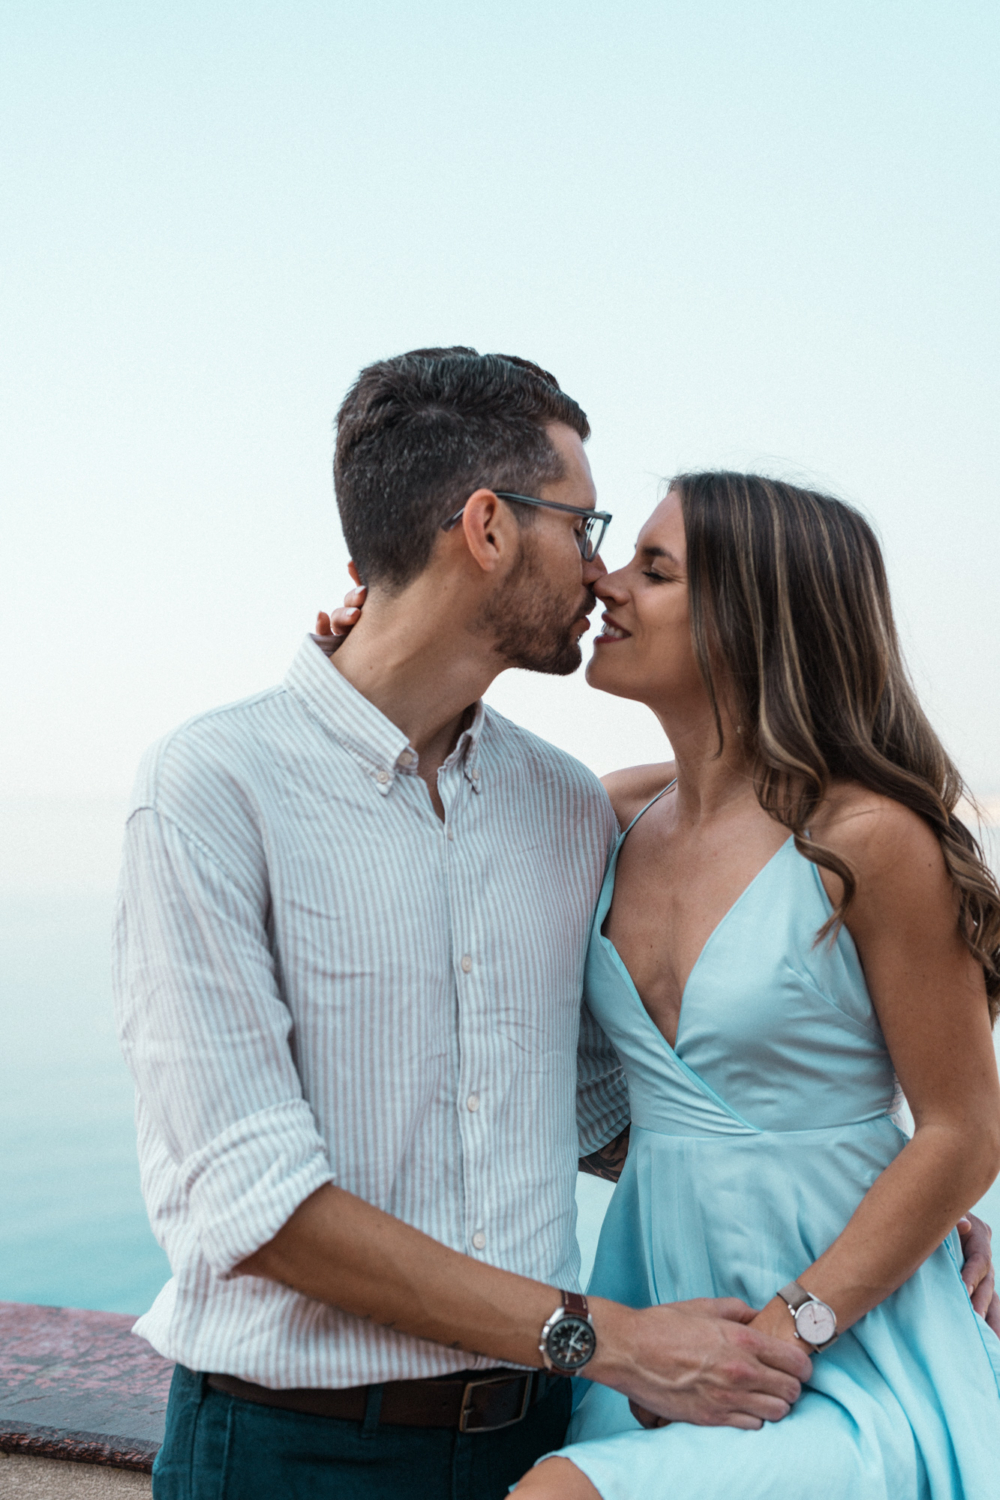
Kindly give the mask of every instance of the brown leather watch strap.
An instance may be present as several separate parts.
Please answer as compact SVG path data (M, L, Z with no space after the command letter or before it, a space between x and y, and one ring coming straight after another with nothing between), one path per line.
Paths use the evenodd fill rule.
M567 1311L585 1318L589 1318L589 1310L586 1297L582 1293L563 1291L559 1292L563 1300L563 1304Z

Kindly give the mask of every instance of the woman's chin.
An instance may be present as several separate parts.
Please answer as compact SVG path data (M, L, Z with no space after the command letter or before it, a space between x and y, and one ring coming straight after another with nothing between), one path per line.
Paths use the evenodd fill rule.
M608 660L615 649L614 645L595 645L592 655L585 669L585 675L588 686L613 695L642 701L644 695L624 674L616 670L613 660Z

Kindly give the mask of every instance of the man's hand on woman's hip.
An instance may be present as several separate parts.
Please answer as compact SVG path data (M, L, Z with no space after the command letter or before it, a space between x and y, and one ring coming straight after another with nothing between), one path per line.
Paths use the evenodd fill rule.
M805 1350L745 1327L756 1314L738 1299L701 1299L636 1310L595 1298L588 1299L598 1337L598 1349L585 1374L626 1394L642 1425L662 1425L666 1421L757 1429L766 1421L777 1421L788 1414L813 1368Z
M996 1333L1000 1336L1000 1300L995 1291L994 1269L991 1258L991 1228L974 1215L968 1214L959 1222L958 1227L964 1254L962 1276L975 1310ZM667 1425L669 1418L650 1408L648 1403L633 1398L629 1400L632 1413L642 1426L649 1428ZM707 1390L709 1408L718 1411L731 1399L731 1393L724 1384ZM709 1312L720 1304L706 1302L678 1304L679 1309L688 1310L704 1307ZM753 1314L742 1303L727 1304L739 1310L740 1321L750 1321L743 1313ZM700 1419L679 1413L677 1418L690 1422ZM734 1421L728 1425L750 1425ZM766 1416L765 1420L774 1420L774 1416ZM754 1399L758 1393L753 1385Z
M310 1297L398 1331L515 1365L539 1366L541 1330L558 1305L559 1292L545 1284L500 1269L457 1252L333 1184L325 1184L301 1204L274 1238L239 1266L237 1272L276 1280ZM702 1300L637 1310L603 1299L589 1299L598 1348L586 1369L586 1376L613 1387L659 1417L700 1424L756 1428L787 1415L812 1367L804 1351L745 1326L756 1314L738 1299Z
M965 1257L961 1275L970 1296L975 1311L982 1316L995 1333L1000 1337L1000 1298L996 1295L994 1269L991 1257L991 1227L971 1213L958 1222L958 1229Z

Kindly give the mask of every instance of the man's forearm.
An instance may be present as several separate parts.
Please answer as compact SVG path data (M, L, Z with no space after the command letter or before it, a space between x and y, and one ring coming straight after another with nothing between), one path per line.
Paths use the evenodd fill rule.
M489 1266L446 1246L341 1188L328 1184L304 1201L272 1241L238 1266L238 1272L275 1279L306 1295L383 1326L469 1352L523 1365L542 1365L538 1345L541 1328L557 1305L557 1294L543 1283Z
M501 1362L532 1366L543 1364L538 1345L542 1328L558 1304L558 1291L544 1283L487 1265L452 1249L338 1187L328 1183L304 1201L272 1240L237 1267L237 1272L278 1281L305 1295L399 1332ZM754 1314L737 1301L634 1310L605 1299L590 1301L598 1348L586 1371L587 1376L624 1392L648 1409L668 1418L753 1427L785 1415L810 1367L803 1355L777 1340L762 1338L742 1326Z
M626 1126L619 1135L598 1150L580 1159L578 1165L580 1171L613 1182L617 1182L624 1166L628 1150L630 1135L630 1126Z

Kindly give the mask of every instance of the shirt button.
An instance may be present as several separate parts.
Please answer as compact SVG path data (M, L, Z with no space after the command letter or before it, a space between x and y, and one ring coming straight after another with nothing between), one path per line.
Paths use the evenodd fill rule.
M474 781L478 781L480 778L480 773L477 767L471 770L471 776Z
M390 780L389 773L383 769L377 772L376 779L379 784L385 784Z
M480 1099L477 1093L471 1093L467 1100L467 1108L470 1112L474 1113L478 1111L480 1106Z
M461 967L464 973L469 974L472 968L473 962L471 956L467 954L461 958Z
M449 828L447 831L447 837L449 841L454 841L455 835L453 829Z
M413 762L415 758L414 753L408 749L404 749L399 756L399 763L404 766L410 766Z
M486 1236L483 1230L477 1230L472 1237L472 1244L476 1250L481 1250L485 1248L486 1242Z

